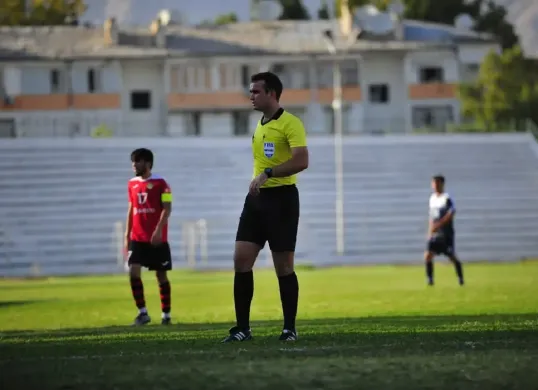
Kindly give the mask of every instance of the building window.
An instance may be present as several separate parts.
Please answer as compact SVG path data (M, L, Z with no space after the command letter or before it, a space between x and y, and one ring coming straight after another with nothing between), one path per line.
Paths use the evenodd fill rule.
M132 91L131 94L131 109L134 110L147 110L151 109L151 92L149 91Z
M341 63L340 68L341 66L341 70L342 86L359 86L359 76L358 71L359 73L358 65L357 61L353 60L348 60Z
M316 72L317 86L320 88L332 88L333 84L332 78L333 74L332 64L325 61L321 62L321 61L316 63Z
M420 83L429 83L444 82L444 72L443 68L439 67L424 67L419 69L419 79Z
M470 63L472 64L467 64L467 70L470 72L479 72L480 68L480 64L474 63Z
M241 77L242 87L249 88L250 84L251 76L249 66L245 65L244 65L242 66L241 67Z
M270 71L276 74L280 79L283 85L292 85L291 71L291 67L287 67L283 64L278 63L273 65Z
M441 131L445 131L447 125L454 122L454 110L452 106L417 106L412 108L412 120L414 128L425 128L436 129Z
M51 93L59 93L61 89L60 71L57 69L52 69L50 72L50 77Z
M89 69L87 73L87 78L88 92L90 93L94 93L98 91L98 86L97 71L94 69Z
M369 86L369 94L370 102L375 103L388 103L390 99L389 90L389 86L386 84L373 84Z
M335 117L334 118L335 113L333 108L330 106L325 106L323 110L324 110L325 126L326 129L330 129L330 133L333 134L335 133L334 121ZM353 130L357 130L350 127L351 123L350 122L350 114L349 116L350 108L347 104L342 107L342 129L343 133L348 133Z
M183 69L180 73L180 83L184 92L194 92L194 93L211 91L212 87L212 70L210 67L203 64L197 65L191 65L183 67Z
M233 114L234 131L234 135L239 136L245 135L249 133L249 129L250 123L249 123L251 111L234 111Z

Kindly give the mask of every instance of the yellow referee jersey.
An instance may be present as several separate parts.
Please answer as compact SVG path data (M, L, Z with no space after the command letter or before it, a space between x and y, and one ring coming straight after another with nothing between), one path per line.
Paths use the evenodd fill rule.
M297 117L282 109L280 109L269 121L264 124L259 121L252 137L253 167L253 178L259 175L267 168L272 168L281 164L289 160L292 156L291 148L307 146L305 129L301 120ZM287 177L269 178L262 188L273 187L295 184L297 181L297 175L292 175Z

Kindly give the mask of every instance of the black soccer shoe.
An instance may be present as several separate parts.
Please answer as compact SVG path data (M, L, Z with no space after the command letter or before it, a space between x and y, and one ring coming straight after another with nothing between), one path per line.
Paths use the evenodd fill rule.
M169 317L167 318L162 318L161 323L161 325L171 325L171 318Z
M280 341L297 341L298 339L298 335L296 331L294 330L292 330L284 329L281 334L279 338Z
M136 326L142 326L147 324L151 322L151 320L150 316L146 313L140 313L135 319L133 324L131 325Z
M232 327L229 331L229 336L222 340L222 343L237 342L239 342L248 341L252 339L252 333L250 329L242 329L236 326Z

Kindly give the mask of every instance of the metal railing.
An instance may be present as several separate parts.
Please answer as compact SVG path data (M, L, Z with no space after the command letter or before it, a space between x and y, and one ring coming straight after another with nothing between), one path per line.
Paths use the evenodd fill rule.
M186 262L189 267L194 268L197 266L197 259L199 258L202 265L208 265L208 225L206 219L200 219L192 221L183 221L181 228L181 257ZM127 260L128 253L125 252L124 242L125 232L125 226L123 221L117 221L114 225L114 241L116 244L116 261L118 268L123 268L128 271Z

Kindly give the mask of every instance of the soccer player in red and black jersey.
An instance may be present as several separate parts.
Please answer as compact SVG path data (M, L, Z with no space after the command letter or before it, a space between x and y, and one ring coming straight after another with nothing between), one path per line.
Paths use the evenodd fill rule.
M162 324L167 325L171 323L171 287L166 272L172 269L172 261L170 248L167 237L168 231L168 219L171 213L172 196L170 187L163 177L152 173L154 157L150 150L142 148L132 151L131 159L135 176L128 183L128 209L125 236L125 248L127 252L132 294L139 311L133 325L145 325L151 321L146 308L141 272L142 267L155 271L159 285L162 311Z

